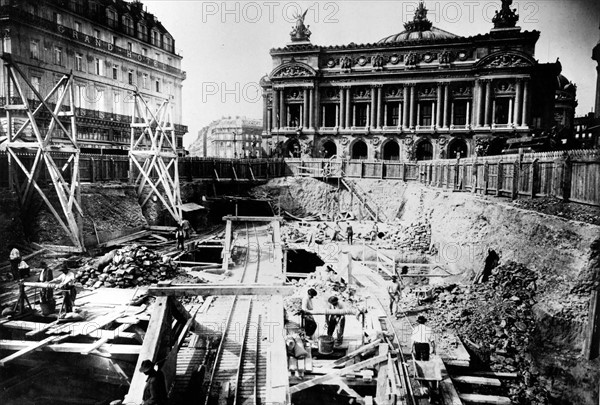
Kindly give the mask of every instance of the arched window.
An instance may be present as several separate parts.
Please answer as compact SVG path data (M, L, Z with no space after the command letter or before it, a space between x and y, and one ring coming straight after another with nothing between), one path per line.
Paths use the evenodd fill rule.
M431 142L427 140L423 140L417 145L416 154L416 159L419 160L432 160L433 158L433 148Z
M368 148L365 142L361 140L359 140L352 146L351 157L353 159L367 159L368 157Z
M333 141L329 140L324 142L322 146L321 153L324 158L331 158L331 157L336 155L337 153L337 147L336 145Z
M462 139L456 139L449 143L448 150L448 158L453 159L458 157L463 158L467 157L468 152L468 148L466 142Z
M395 141L391 140L387 142L386 142L383 147L383 160L399 160L400 156L400 149L398 143Z

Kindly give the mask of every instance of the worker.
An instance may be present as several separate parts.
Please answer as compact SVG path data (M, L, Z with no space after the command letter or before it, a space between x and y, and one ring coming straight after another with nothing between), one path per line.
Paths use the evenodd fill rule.
M179 226L175 234L175 236L177 244L177 248L183 251L184 250L184 246L185 234L182 226Z
M61 268L62 275L61 273L58 277L48 282L52 284L58 284L55 288L60 289L63 293L63 305L66 313L73 312L73 306L76 298L77 292L75 286L75 275L67 266L64 262Z
M317 324L311 312L314 308L313 303L313 298L317 296L317 291L311 287L307 292L307 293L302 299L301 310L302 308L302 324L306 334L307 338L311 339L315 332L317 328Z
M413 330L411 337L412 346L412 350L415 360L428 361L430 357L430 354L435 354L435 343L432 329L426 325L427 319L421 315L417 319L417 325Z
M353 242L353 229L350 223L349 222L346 229L347 237L347 243L351 245Z
M42 305L47 306L48 312L53 313L55 309L54 292L52 288L41 288L41 296L40 300ZM41 270L39 277L39 282L47 283L53 280L53 272L48 266L46 262L42 261L40 264Z
M342 315L326 314L327 335L333 338L334 332L337 332L335 342L336 345L342 344L345 325L345 317L346 316ZM328 300L330 310L334 310L343 309L343 307L336 296L331 296Z
M334 226L333 229L334 232L331 240L335 243L338 239L338 237L341 232L341 228L338 221L336 221Z
M192 228L190 222L186 219L185 218L182 222L182 228L184 235L184 239L189 239L189 236L190 238L192 232Z
M16 281L20 280L20 276L19 265L21 261L21 256L20 252L17 248L13 246L11 250L9 255L9 259L11 266L11 272L14 280Z
M376 240L378 233L378 227L376 222L374 220L373 225L373 226L370 233L371 241L372 242L374 242Z
M394 316L398 317L399 313L399 303L402 296L403 285L398 277L394 275L391 279L392 284L388 286L388 291L390 303L389 304L390 314Z
M167 393L164 375L161 370L156 370L153 362L149 360L144 360L141 365L139 371L148 376L144 389L142 400L143 400L143 405L166 405L168 401Z

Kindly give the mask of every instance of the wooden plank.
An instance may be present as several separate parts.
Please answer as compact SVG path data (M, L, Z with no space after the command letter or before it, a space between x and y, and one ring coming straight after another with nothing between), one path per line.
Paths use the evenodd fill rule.
M499 379L486 377L470 376L455 376L451 378L454 382L473 385L484 386L500 387L501 383Z
M472 373L473 375L480 376L496 378L503 379L514 379L518 378L518 373L516 372L505 372L483 371L478 371Z
M256 222L266 222L279 221L279 222L283 221L283 217L277 216L272 217L252 216L224 216L222 221L229 221L227 220L233 221Z
M182 284L168 287L156 287L152 286L148 288L148 294L152 296L162 297L167 296L185 296L236 295L273 295L286 296L293 295L297 287L280 285L224 285L212 285Z
M78 343L52 343L48 345L40 347L38 350L45 351L69 353L80 353L90 344ZM114 344L106 344L103 348L103 353L106 353L110 355L137 355L140 353L141 345L126 345L122 344L118 345ZM36 344L40 342L25 341L21 340L0 340L0 350L21 350ZM63 337L57 336L50 337L56 339L60 339Z
M511 405L512 401L507 397L489 395L473 394L459 394L460 399L466 403L482 404L503 405Z
M100 339L96 342L89 345L90 346L81 352L82 355L87 355L98 348L106 343L110 340L121 336L121 334L131 325L127 324L121 324L118 328L114 330L113 336L105 336Z
M350 366L340 369L328 374L321 376L315 378L309 381L303 382L294 386L290 388L290 394L293 394L339 377L345 375L354 371L373 366L381 363L387 361L387 355L383 355L381 356L377 356L372 358Z
M0 360L0 367L4 366L8 363L18 358L52 343L52 342L58 338L55 336L51 336L38 342L34 342L34 343Z
M155 302L153 310L140 352L129 390L125 398L124 403L141 403L146 380L146 376L139 371L141 364L144 360L156 361L160 347L160 343L163 333L167 326L168 320L169 297L158 297Z
M214 296L208 296L204 301L198 312L201 313L205 313L210 307L214 299Z
M378 347L381 342L381 339L377 339L377 340L373 342L363 346L351 352L339 359L335 360L332 364L334 368L337 366L342 366L351 359L361 354L377 347Z

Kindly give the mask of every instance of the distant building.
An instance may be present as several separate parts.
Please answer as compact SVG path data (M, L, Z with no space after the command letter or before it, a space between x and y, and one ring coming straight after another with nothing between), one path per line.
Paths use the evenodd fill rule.
M538 133L547 132L558 125L573 126L575 88L562 76L560 63L539 63L535 58L535 45L540 35L538 31L522 31L516 24L519 18L507 0L502 0L502 7L493 19L494 25L490 32L470 37L463 37L434 27L428 19L426 6L421 2L412 20L404 24L404 31L384 38L375 43L332 46L317 46L310 42L311 33L300 16L291 34L291 41L286 47L270 50L274 68L270 74L262 78L263 96L263 136L270 153L287 156L340 157L359 159L418 160L499 154L506 148L508 140L526 138Z
M255 158L264 156L261 143L262 124L261 120L238 117L233 118L229 117L214 121L208 126L199 131L199 136L192 144L189 149L190 156L195 157L244 158Z
M600 116L596 116L593 111L582 117L576 117L574 120L575 131L574 138L571 142L573 148L589 149L596 148L600 148Z
M2 0L0 8L0 29L3 39L3 53L9 53L35 88L45 96L64 74L73 71L75 79L75 99L79 145L84 153L127 153L130 143L130 126L132 113L131 90L137 87L153 110L166 99L170 99L178 147L183 151L182 139L188 128L182 124L182 83L187 76L181 69L181 56L175 51L175 40L154 14L145 11L140 1L108 0ZM38 124L43 128L48 126L50 114L41 114ZM6 90L4 70L0 73L1 95L4 99Z

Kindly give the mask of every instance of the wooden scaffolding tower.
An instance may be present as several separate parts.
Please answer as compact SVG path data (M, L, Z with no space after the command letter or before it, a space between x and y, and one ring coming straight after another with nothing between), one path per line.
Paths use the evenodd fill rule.
M7 148L9 163L9 187L18 194L23 213L28 212L35 189L78 251L84 251L82 222L83 212L81 208L79 170L80 150L77 143L77 131L74 100L73 74L64 75L46 96L42 96L15 62L11 58L10 54L3 54L5 96L6 102L3 108L6 113ZM40 173L44 166L50 178L52 187L47 189L39 180ZM68 156L67 162L60 168L52 157L52 152L59 152ZM48 128L40 128L36 120L45 111L50 117ZM34 102L30 104L25 89L34 96ZM34 156L33 163L28 164L27 155ZM52 109L51 103L55 103Z
M130 176L137 188L137 193L142 209L153 196L159 199L177 223L181 224L182 220L181 199L179 181L177 145L171 111L170 99L166 99L153 111L141 94L136 90L134 94L134 108L131 125L130 166ZM137 170L137 175L134 171L134 166Z

